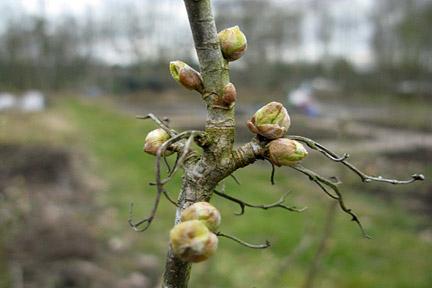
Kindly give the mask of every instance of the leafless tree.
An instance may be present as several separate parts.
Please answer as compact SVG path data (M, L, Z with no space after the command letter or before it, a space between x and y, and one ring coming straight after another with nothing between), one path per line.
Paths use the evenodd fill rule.
M241 209L239 215L243 214L246 208L267 209L284 209L288 211L299 212L303 210L285 204L285 194L276 202L269 204L249 204L215 188L227 177L232 177L236 170L252 164L259 159L271 162L274 170L274 165L289 167L306 176L331 198L336 201L341 210L349 215L360 228L364 236L368 237L355 213L345 204L343 196L339 188L340 180L336 178L326 178L298 163L299 158L289 158L289 153L301 153L305 157L306 151L295 146L295 151L291 151L287 143L297 143L303 147L301 143L313 150L321 153L324 157L344 166L353 172L365 183L374 181L395 184L408 184L425 178L420 174L413 175L410 179L402 181L367 175L348 162L349 154L339 155L313 140L300 136L291 136L283 137L289 125L289 116L282 113L287 110L277 103L257 112L249 124L249 128L257 134L251 141L238 147L234 147L235 121L234 112L236 95L235 90L229 79L229 60L234 60L223 51L225 44L223 38L218 37L210 0L184 0L200 65L200 73L179 61L173 62L173 73L179 77L173 77L189 89L194 89L200 93L207 108L207 119L204 132L191 130L180 132L171 129L166 122L151 114L139 118L153 120L162 131L158 135L166 135L167 140L162 140L153 152L156 156L156 175L154 184L157 191L155 203L149 217L137 222L132 221L132 209L129 223L137 231L145 231L155 219L158 205L163 195L177 207L175 224L180 225L182 214L185 209L198 202L207 202L215 195L238 204ZM176 254L171 244L168 252L162 287L187 287L192 263L184 260L180 255ZM180 195L177 201L172 200L164 185L168 182L180 167L184 170ZM259 249L270 247L269 243L254 245L216 230L215 235L233 240L247 247ZM168 166L168 176L162 177L162 165L168 152L178 155L173 168ZM200 152L192 149L193 142L200 147ZM265 113L274 113L273 107L278 109L275 117ZM280 123L279 116L284 116ZM274 143L278 145L273 151ZM265 122L270 118L270 122Z

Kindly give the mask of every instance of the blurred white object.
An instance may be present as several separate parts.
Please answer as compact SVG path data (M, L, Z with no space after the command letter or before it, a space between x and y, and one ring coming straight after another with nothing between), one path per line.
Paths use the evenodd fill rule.
M14 108L17 104L17 97L12 94L8 93L0 93L0 111Z
M287 103L289 107L293 107L299 111L311 117L317 117L320 113L318 105L314 95L314 89L309 82L304 82L297 88L288 93L287 99Z
M20 107L23 111L28 112L36 112L44 110L45 106L45 97L41 92L34 90L26 92L23 96L21 100Z
M340 89L336 83L332 80L325 78L321 77L317 77L311 81L311 86L314 90L322 92L333 93L337 93Z
M288 102L294 106L299 107L306 105L312 101L313 96L313 92L312 87L308 84L303 83L302 85L288 94Z

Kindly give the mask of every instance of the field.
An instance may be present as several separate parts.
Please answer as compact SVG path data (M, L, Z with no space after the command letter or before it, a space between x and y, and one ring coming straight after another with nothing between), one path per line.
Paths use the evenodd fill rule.
M83 257L60 253L56 259L44 259L47 268L54 262L66 262L82 258L98 267L99 275L107 275L121 282L140 274L150 288L156 286L163 269L169 230L172 226L175 209L168 201L162 201L156 219L149 230L143 233L131 231L127 223L130 202L134 203L133 218L145 217L151 208L155 194L155 188L147 184L154 179L154 158L142 152L143 141L147 132L154 128L153 123L135 119L129 114L117 110L111 101L90 101L67 97L54 100L49 111L40 114L22 115L15 113L0 114L0 144L2 148L8 145L36 145L47 150L60 149L75 159L71 168L81 184L72 186L71 190L79 192L81 186L85 187L87 197L74 204L70 216L80 218L78 222L89 230L98 252L94 255L88 252ZM305 281L324 229L332 203L311 181L290 169L277 169L275 186L269 182L270 166L263 162L236 172L241 185L237 185L231 178L225 181L225 192L251 203L264 204L276 201L283 193L290 191L286 204L308 208L302 214L279 209L265 210L247 209L243 216L234 216L239 207L215 196L211 201L222 213L222 231L253 243L259 243L269 240L273 246L264 250L251 250L226 239L220 239L218 253L207 262L193 266L190 287L301 287ZM429 189L430 183L416 183L408 187L400 187L383 184L363 184L348 172L318 155L312 155L304 164L322 171L327 176L339 175L347 182L342 187L347 205L357 213L372 239L365 239L349 216L337 209L334 221L329 226L331 231L325 245L314 287L432 287L432 230L427 208L416 206L415 201L406 202L410 194ZM384 156L358 154L351 156L361 167L373 172L383 167L386 175L407 176L421 168L427 177L431 174L430 160L409 161L394 154ZM18 241L29 214L25 214L20 220L0 221L1 238L5 252L0 254L0 287L6 287L15 281L7 260L13 258L19 267L20 257L12 246ZM170 195L175 198L179 190L181 180L179 176L168 185ZM5 201L0 208L5 211L14 203ZM84 214L77 208L92 203ZM90 275L98 284L103 282L94 275ZM27 277L25 265L19 272ZM45 209L42 203L37 209ZM55 226L60 232L63 226ZM87 238L75 240L85 242Z

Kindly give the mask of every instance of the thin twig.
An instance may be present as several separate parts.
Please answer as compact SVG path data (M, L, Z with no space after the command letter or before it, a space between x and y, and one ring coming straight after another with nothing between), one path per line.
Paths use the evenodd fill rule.
M172 137L176 136L178 133L174 130L170 128L160 119L156 116L153 114L151 113L145 116L139 115L136 116L137 119L144 119L142 120L150 119L154 121L158 126L164 130Z
M239 185L241 185L240 181L238 179L234 174L230 174L230 177Z
M365 238L371 238L365 231L358 217L351 209L347 208L344 202L343 197L339 190L337 186L339 183L332 182L332 181L320 175L313 171L306 168L299 164L295 164L290 167L308 176L310 180L318 184L321 189L328 195L334 199L337 200L341 209L352 217L352 221L356 222L360 229L361 229L362 233ZM332 189L336 195L331 194L326 188L325 186Z
M281 198L277 201L273 203L265 205L264 204L258 205L251 204L239 199L219 191L215 190L214 189L214 193L219 196L236 203L240 206L241 211L237 213L233 213L238 216L243 215L245 211L245 207L256 208L265 210L275 208L281 208L289 211L296 212L303 212L307 207L302 208L290 207L283 204L284 203L289 192L288 192L281 196Z
M251 244L244 241L238 238L237 237L222 233L223 232L217 232L216 235L220 237L224 237L232 240L240 244L249 248L256 249L264 249L270 247L270 242L266 240L265 243L266 244Z
M145 231L150 225L152 221L153 217L151 216L147 218L143 219L138 222L134 224L133 221L133 208L134 204L132 201L129 206L129 215L128 222L130 226L134 231L138 232ZM137 228L144 223L147 223L145 227L140 230L140 229Z
M169 127L170 121L171 120L167 117L164 117L162 120L165 124L168 128Z
M172 172L170 171L172 171L169 163L167 159L166 155L161 156L163 157L164 163L167 169L167 172L170 173Z
M274 181L275 175L275 166L268 158L268 161L271 165L272 169L271 170L271 174L270 181L272 185L275 185L275 179Z
M344 156L339 156L334 152L327 148L321 144L311 139L301 136L290 136L287 138L294 140L302 142L312 149L320 152L327 157L335 162L339 162L343 164L360 177L363 182L368 183L374 181L379 182L383 182L393 184L409 184L416 181L421 181L425 179L424 174L412 174L411 179L405 180L388 179L381 176L371 176L366 174L360 170L356 166L345 160L350 156L347 154L342 155Z
M165 184L170 181L178 169L178 167L182 165L188 154L194 138L197 132L198 131L190 131L190 135L183 148L183 151L181 155L175 163L173 168L169 174L168 177L162 180L162 184Z
M166 199L176 207L178 207L178 205L176 201L171 198L166 190L164 189L163 193Z
M133 204L131 207L130 212L130 216L128 222L129 224L135 231L142 232L148 229L154 219L160 200L161 195L163 194L171 201L169 202L175 203L168 195L166 191L163 186L165 184L161 182L161 169L160 164L162 156L166 151L168 147L174 143L179 141L184 138L189 136L193 133L197 133L197 131L187 131L180 133L169 139L160 146L157 152L156 159L156 183L157 192L153 207L151 211L150 216L134 224L132 221L132 210ZM139 229L138 227L145 223L147 224L143 228Z

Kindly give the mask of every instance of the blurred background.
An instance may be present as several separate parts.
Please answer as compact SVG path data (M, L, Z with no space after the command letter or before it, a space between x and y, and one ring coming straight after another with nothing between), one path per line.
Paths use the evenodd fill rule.
M304 164L328 177L337 176L342 179L346 205L358 214L372 240L362 238L360 231L312 182L289 168L276 170L276 185L272 186L269 180L271 170L268 163L260 161L235 173L241 185L228 178L225 183L226 193L255 204L272 203L289 190L288 204L309 208L301 214L276 209L265 211L249 209L243 217L233 216L238 207L217 197L211 202L222 211L222 231L255 243L270 240L272 247L265 250L251 250L220 238L218 254L206 262L192 267L191 287L432 287L432 136L432 0L213 0L218 30L238 24L248 39L248 51L241 59L231 64L231 81L238 87L236 144L248 142L252 136L244 124L260 106L274 100L284 103L293 119L289 134L306 136L321 142L340 154L348 152L353 162L366 173L404 179L417 172L426 175L426 181L405 186L376 183L364 184L350 172L312 152ZM172 80L168 70L169 60L183 60L198 69L197 61L183 0L75 0L0 0L0 287L114 287L127 288L158 287L175 209L168 201L162 203L152 227L144 233L132 232L127 223L130 202L134 203L133 218L145 218L152 207L155 189L147 184L154 180L154 158L142 152L144 137L155 125L134 117L152 112L161 117L168 117L175 129L203 129L207 112L198 94L183 89ZM177 196L181 179L179 175L168 187L173 198Z

